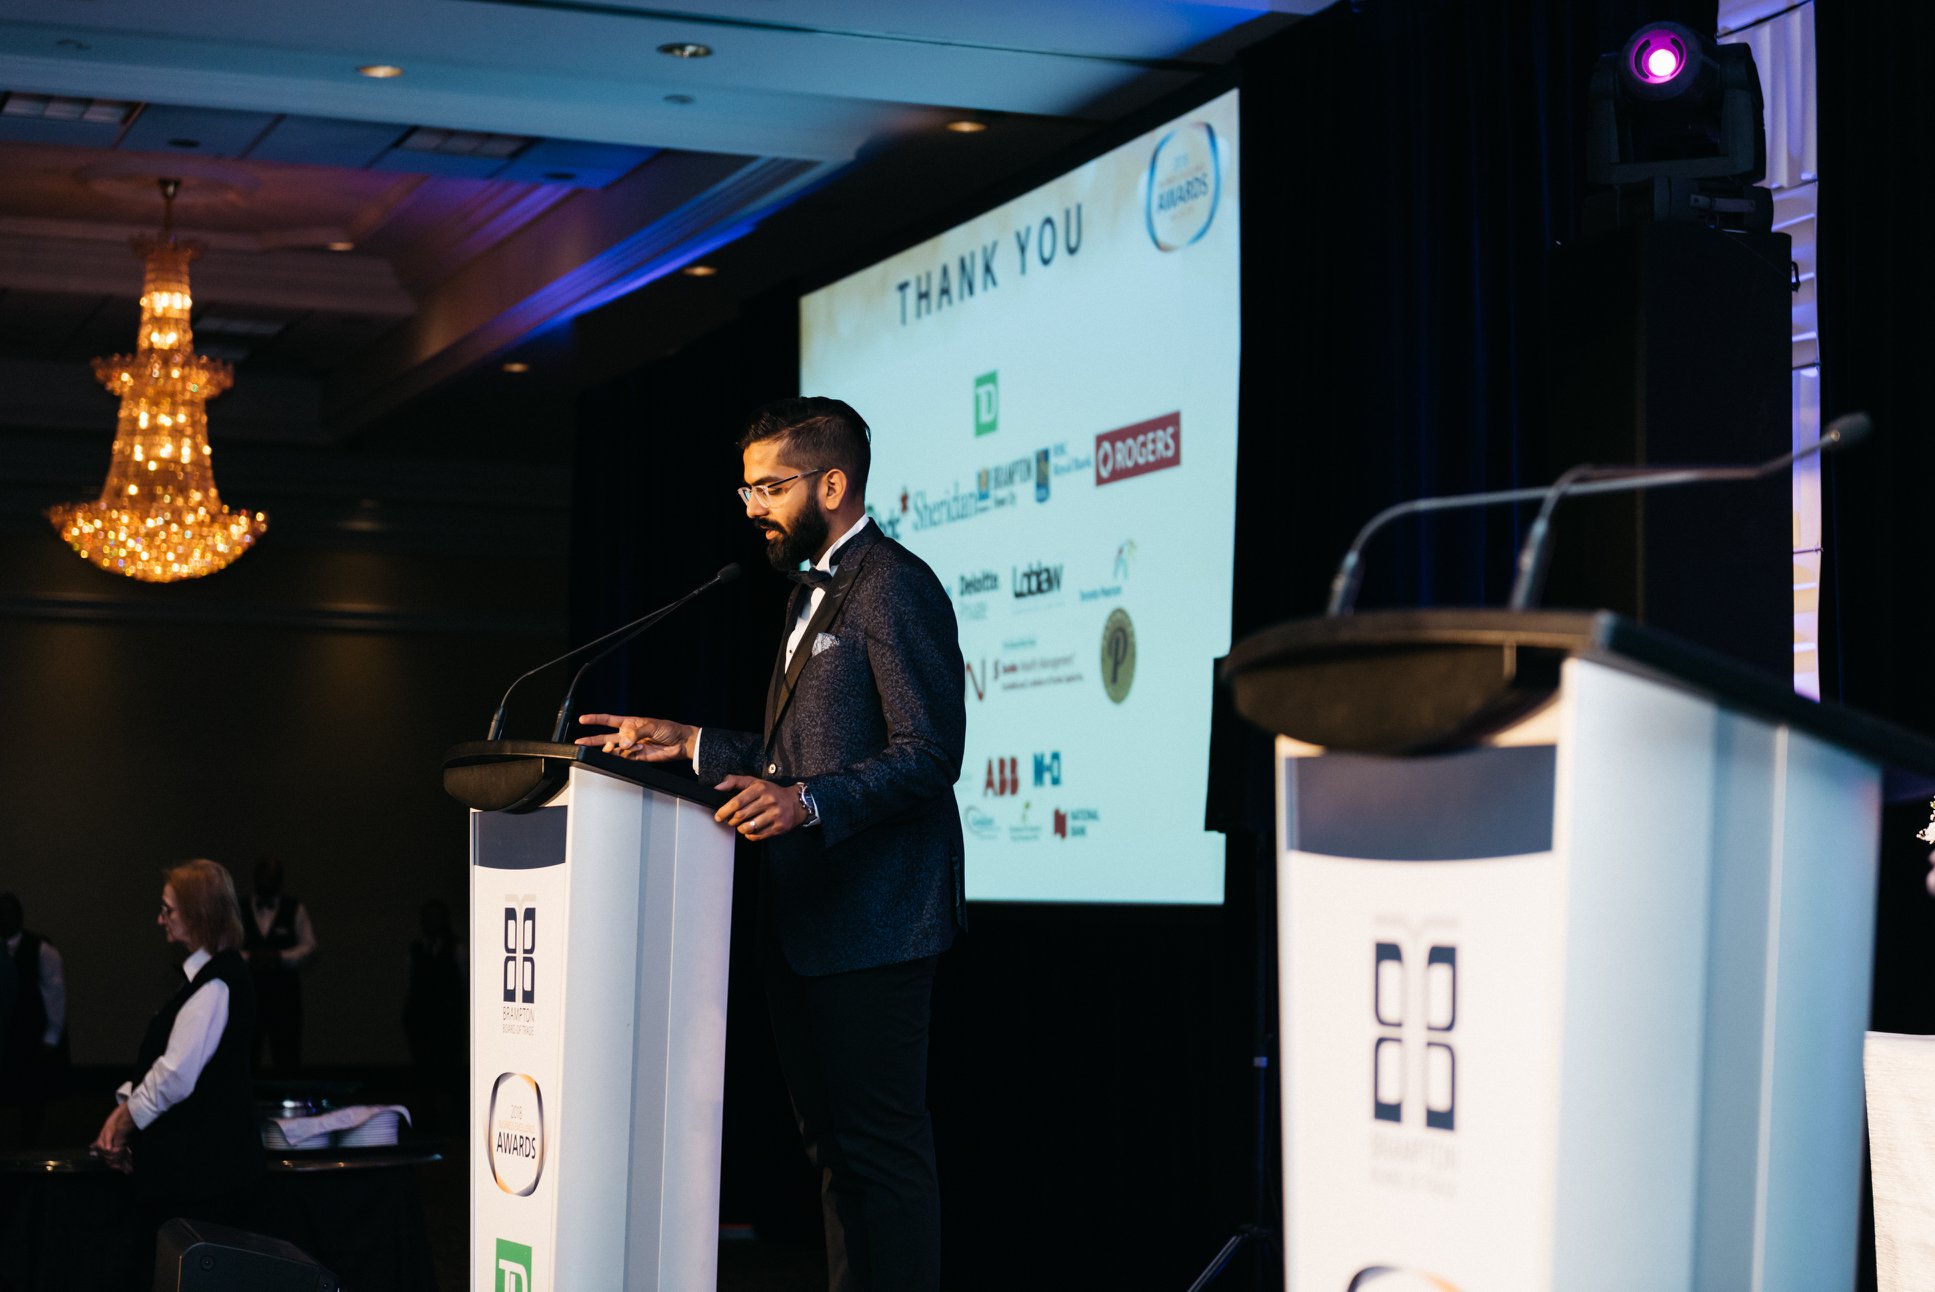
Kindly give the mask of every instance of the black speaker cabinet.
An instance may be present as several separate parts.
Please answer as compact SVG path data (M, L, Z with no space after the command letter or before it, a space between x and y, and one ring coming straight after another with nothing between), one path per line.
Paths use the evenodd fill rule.
M340 1292L341 1285L334 1276L293 1245L284 1241L204 1222L175 1218L165 1223L158 1234L153 1292Z
M1725 232L1689 223L1648 223L1564 245L1553 253L1549 318L1550 431L1537 478L1550 478L1575 463L1674 465L1764 462L1788 451L1791 443L1791 242L1786 234ZM1784 677L1792 673L1792 495L1787 474L1750 484L1705 484L1617 498L1569 500L1557 512L1547 606L1608 608Z

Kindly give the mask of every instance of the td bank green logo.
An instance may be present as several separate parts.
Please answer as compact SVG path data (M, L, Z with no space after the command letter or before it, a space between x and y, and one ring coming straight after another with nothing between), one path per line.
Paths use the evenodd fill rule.
M998 428L999 399L998 390L998 372L991 372L976 377L974 384L975 435L979 436L995 432Z
M532 1276L532 1249L528 1246L501 1239L496 1240L496 1267L494 1292L533 1292Z

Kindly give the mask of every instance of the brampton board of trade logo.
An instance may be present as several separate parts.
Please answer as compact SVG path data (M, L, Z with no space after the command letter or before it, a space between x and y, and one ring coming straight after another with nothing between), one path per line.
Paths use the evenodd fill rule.
M493 1292L534 1292L532 1280L532 1247L499 1238L495 1244L495 1279Z
M1136 661L1136 640L1132 621L1126 610L1119 607L1111 611L1105 624L1100 646L1101 676L1105 691L1112 702L1119 704L1125 700L1133 684Z
M1200 240L1210 228L1220 203L1222 145L1211 126L1203 122L1190 122L1169 132L1155 145L1145 180L1145 226L1154 245L1163 252L1177 251Z
M545 1130L542 1095L535 1078L523 1073L503 1073L496 1079L491 1090L486 1128L487 1154L494 1182L502 1192L524 1198L534 1192L541 1177L545 1159Z

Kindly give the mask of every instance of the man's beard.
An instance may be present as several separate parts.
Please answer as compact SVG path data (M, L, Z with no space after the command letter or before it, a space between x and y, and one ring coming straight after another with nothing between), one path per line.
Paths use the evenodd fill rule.
M766 542L766 556L773 568L783 574L797 570L801 563L815 559L829 536L830 528L826 515L816 506L809 506L790 527L783 527L776 521L761 522L762 531L780 530L780 538Z

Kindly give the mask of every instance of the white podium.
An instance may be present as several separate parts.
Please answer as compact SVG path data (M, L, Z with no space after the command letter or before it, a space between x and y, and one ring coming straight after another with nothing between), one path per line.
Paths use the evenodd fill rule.
M557 1289L703 1290L716 1286L722 1088L734 835L711 818L722 796L687 779L571 745L501 740L456 746L445 756L445 789L474 809L470 818L471 1098L471 1287L482 1292L553 1292Z
M1224 670L1243 716L1278 733L1280 1019L1286 1285L1294 1292L1743 1289L1824 1292L1854 1284L1863 1134L1862 1041L1869 1003L1877 830L1884 766L1935 771L1935 747L1895 728L1797 698L1785 686L1611 615L1426 610L1304 621L1257 634L1233 650Z

